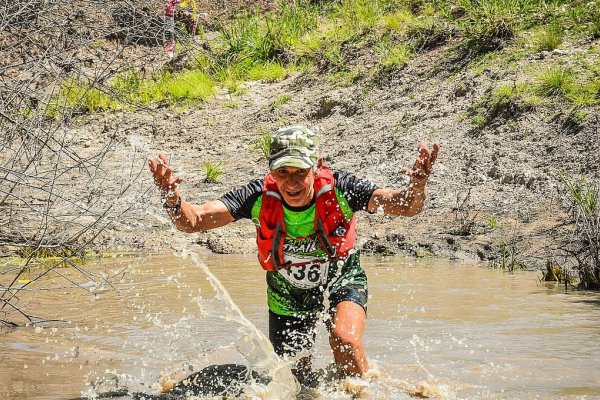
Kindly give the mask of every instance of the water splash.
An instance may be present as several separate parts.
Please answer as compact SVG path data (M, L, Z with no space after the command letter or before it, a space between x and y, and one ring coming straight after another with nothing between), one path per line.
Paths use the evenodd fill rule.
M300 390L298 383L291 371L291 362L277 356L269 339L253 324L245 317L239 308L234 302L228 292L217 278L200 258L198 254L188 250L184 250L179 257L185 258L189 256L200 269L205 273L210 284L216 293L216 299L220 301L226 312L215 312L215 308L206 308L198 299L198 305L209 315L235 322L239 324L238 332L243 335L236 343L236 348L247 362L247 367L252 370L263 372L270 376L272 380L266 388L258 385L250 385L245 394L253 398L270 399L278 399L295 398Z

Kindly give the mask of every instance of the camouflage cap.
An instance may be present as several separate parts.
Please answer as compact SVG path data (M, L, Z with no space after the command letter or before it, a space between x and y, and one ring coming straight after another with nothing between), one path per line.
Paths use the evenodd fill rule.
M270 147L269 166L271 171L281 167L286 166L301 168L311 168L316 164L317 160L318 142L316 134L307 127L300 125L282 127L271 135L270 142Z

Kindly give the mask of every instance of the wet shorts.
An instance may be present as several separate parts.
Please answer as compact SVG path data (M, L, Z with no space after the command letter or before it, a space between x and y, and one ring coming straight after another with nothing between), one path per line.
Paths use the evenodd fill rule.
M318 314L307 314L299 316L293 316L279 315L269 310L269 338L274 347L276 354L281 355L293 356L299 351L312 348L315 340L315 329L318 318ZM348 285L331 294L329 313L333 314L337 305L344 301L350 301L359 305L367 312L367 293L363 286L355 287Z

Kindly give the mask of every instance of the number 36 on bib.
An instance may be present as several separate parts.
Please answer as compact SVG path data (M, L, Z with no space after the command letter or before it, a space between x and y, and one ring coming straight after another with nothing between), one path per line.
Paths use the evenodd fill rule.
M308 259L286 255L285 259L286 263L291 261L291 265L283 270L279 270L282 276L295 287L303 289L311 289L317 287L325 281L327 277L328 263L318 259Z

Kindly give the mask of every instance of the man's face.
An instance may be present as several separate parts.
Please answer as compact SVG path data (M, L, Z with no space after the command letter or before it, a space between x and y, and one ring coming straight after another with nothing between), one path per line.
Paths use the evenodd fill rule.
M293 207L301 207L311 203L313 196L313 189L315 176L315 172L309 168L304 169L294 167L284 166L272 171L277 187L282 195L286 204Z

